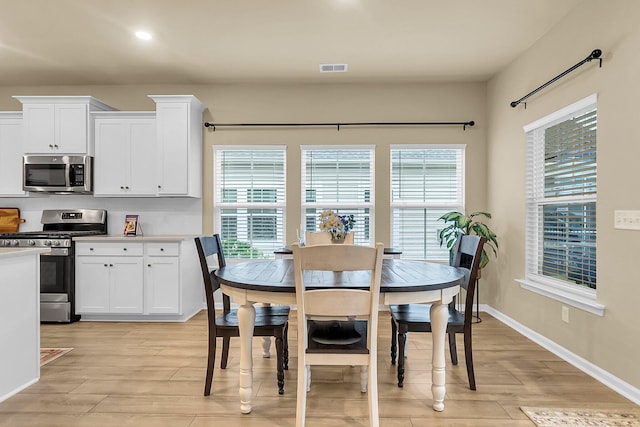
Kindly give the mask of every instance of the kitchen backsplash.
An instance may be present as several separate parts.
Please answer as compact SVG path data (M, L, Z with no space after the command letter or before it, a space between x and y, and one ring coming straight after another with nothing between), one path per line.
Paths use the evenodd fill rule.
M108 226L109 234L122 234L126 214L139 214L139 220L145 235L171 234L202 234L202 199L198 198L96 198L90 195L67 195L43 194L41 195L32 195L28 198L0 198L0 207L20 208L21 217L27 221L20 225L20 231L42 231L41 216L43 209L85 208L90 209L106 209L108 213Z

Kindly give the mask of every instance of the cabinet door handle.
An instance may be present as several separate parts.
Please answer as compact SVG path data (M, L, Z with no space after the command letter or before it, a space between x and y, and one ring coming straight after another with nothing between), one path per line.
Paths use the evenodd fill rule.
M127 248L123 248L124 251L127 251Z
M113 264L109 264L109 267L113 267Z
M54 144L54 147L57 149L60 147L56 144Z
M164 251L164 248L160 248L160 251Z
M124 186L120 186L120 189L123 190L124 190Z
M53 149L53 145L51 144L49 144L49 146L52 150Z
M90 251L94 251L94 248L89 248Z
M104 267L108 267L108 265L106 264L104 264Z
M146 265L149 267L151 267L151 264Z

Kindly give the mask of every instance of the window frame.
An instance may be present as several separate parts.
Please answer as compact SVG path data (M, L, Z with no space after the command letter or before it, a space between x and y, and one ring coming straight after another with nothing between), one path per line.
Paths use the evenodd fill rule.
M394 242L395 231L396 225L394 219L394 210L404 208L427 209L445 209L448 211L454 211L465 212L466 170L466 144L391 144L389 150L389 177L390 223L391 243L394 248L402 250L402 246ZM459 177L460 189L457 195L457 199L455 203L430 202L426 201L418 202L394 201L393 152L395 150L413 150L417 151L436 150L457 150L461 151L460 167ZM442 258L434 259L425 259L426 261L448 264L448 257L443 256ZM441 229L446 225L443 221ZM402 257L405 258L404 252Z
M300 151L301 193L300 204L300 233L303 234L306 229L307 209L315 209L319 211L326 209L331 209L340 213L351 210L369 209L368 216L360 219L356 213L355 241L359 244L373 244L375 241L375 194L376 184L375 163L376 145L372 144L352 145L320 145L300 145ZM308 191L313 189L308 189L306 180L307 178L306 152L311 151L349 151L347 150L370 151L369 172L369 181L370 185L368 189L368 202L352 203L354 202L329 202L329 204L322 202L307 202ZM356 233L368 220L368 233L363 232L361 236ZM318 194L314 192L314 199Z
M526 208L526 229L525 233L527 242L525 249L525 279L516 279L522 288L600 316L604 315L605 306L597 302L597 290L566 281L545 276L534 272L542 255L541 251L537 250L533 253L532 249L540 240L542 231L534 222L535 218L530 217L530 210L544 206L546 202L541 199L533 200L532 193L533 167L532 162L527 154L526 166L527 180L527 188L525 192ZM528 134L533 131L546 128L567 121L593 107L597 108L597 94L593 94L544 117L524 126L525 140L527 147L527 153L535 150L529 145L535 143L530 141ZM555 201L595 203L597 208L597 192L592 195L555 197ZM528 207L531 202L534 206Z
M273 245L274 250L285 245L286 239L286 221L287 211L286 207L287 193L287 147L283 145L213 145L213 152L213 225L214 233L222 233L222 220L221 211L225 209L246 209L247 213L246 229L249 234L252 223L248 213L252 211L268 211L259 215L258 218L270 216L269 210L273 209L276 217L278 210L282 210L282 240L276 241ZM224 201L225 195L220 191L224 189L219 185L217 167L219 154L226 151L246 152L267 151L277 151L283 153L283 169L282 174L283 178L282 187L283 193L280 201L270 202L249 202L249 199L257 195L256 190L270 190L275 187L258 187L247 189L246 201L238 202L238 192L236 188L235 201ZM266 258L275 258L273 251L261 251ZM231 262L248 259L246 258L234 258L226 255L227 260ZM237 232L240 228L236 219L236 240ZM269 241L262 239L254 239L253 242Z

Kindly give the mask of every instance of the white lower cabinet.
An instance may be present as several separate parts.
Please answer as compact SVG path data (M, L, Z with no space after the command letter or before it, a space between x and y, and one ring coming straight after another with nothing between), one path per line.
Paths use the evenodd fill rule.
M178 314L180 309L180 274L179 251L179 244L175 243L147 243L145 246L145 263L146 267L144 280L145 294L145 313L168 314Z
M202 285L195 248L190 239L175 241L163 241L157 242L145 237L143 241L129 243L125 238L112 241L100 241L96 237L94 241L76 240L76 313L86 320L185 320L203 308Z
M84 247L80 243L76 260L76 313L131 313L142 314L144 309L143 302L143 268L142 245L138 247L129 245L95 244Z

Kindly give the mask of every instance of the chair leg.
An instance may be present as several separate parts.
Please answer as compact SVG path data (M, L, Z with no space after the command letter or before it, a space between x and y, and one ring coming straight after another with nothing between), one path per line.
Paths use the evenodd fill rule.
M469 384L471 390L476 390L475 376L474 373L472 351L472 342L471 331L469 330L464 333L464 339L465 355Z
M289 356L288 337L288 322L284 327L284 334L283 339L284 341L283 346L284 344L283 353L283 368L284 370L288 370L289 368L288 364L289 360Z
M306 398L308 386L308 381L307 370L308 366L305 365L304 357L299 357L298 362L298 371L297 390L296 427L305 427L306 409Z
M369 385L368 390L369 417L370 427L379 427L379 413L378 390L377 363L377 355L371 355L370 357L368 371L368 381Z
M363 365L359 368L361 368L360 376L361 384L361 391L362 393L366 393L368 388L368 367L369 366Z
M457 350L455 333L451 332L449 333L448 334L449 346L452 363L454 365L458 365Z
M216 345L216 337L209 335L208 355L206 375L205 385L204 392L204 396L209 396L210 394L212 383L214 367L215 363Z
M394 320L392 316L391 321L391 363L393 366L396 362L397 346L397 338L396 336L397 328Z
M262 341L263 353L263 358L270 358L271 354L271 337L263 337Z
M284 353L283 344L283 329L278 329L275 333L275 341L277 357L277 374L278 394L280 395L284 394L284 358L283 351Z
M398 330L397 334L398 352L397 371L398 387L403 387L404 378L405 372L405 354L406 334L408 329L407 325L400 324Z
M222 351L221 364L220 365L221 369L226 369L228 360L229 349L230 345L230 337L223 337L223 346Z

